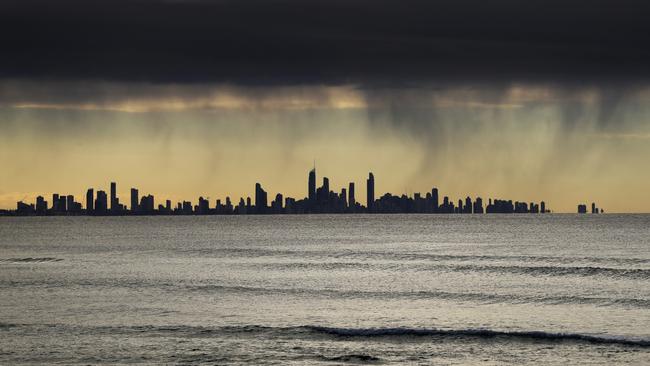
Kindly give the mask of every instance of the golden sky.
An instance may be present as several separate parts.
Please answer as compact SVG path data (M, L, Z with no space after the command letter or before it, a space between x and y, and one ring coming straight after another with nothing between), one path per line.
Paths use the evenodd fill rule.
M0 91L0 208L14 208L17 200L32 202L39 193L51 202L51 193L72 194L81 202L88 187L109 191L109 183L116 180L122 203L128 203L129 188L138 187L141 194L154 193L157 205L165 199L197 201L199 196L209 197L212 203L229 195L233 201L253 194L254 184L259 181L272 197L279 192L298 199L306 196L308 171L316 160L319 183L325 175L336 192L352 181L357 184L357 199L365 204L365 179L369 170L375 174L377 194L427 192L434 186L454 200L465 197L502 198L531 202L544 200L556 212L574 212L577 204L595 202L608 212L647 212L650 205L650 175L647 160L650 156L649 91L636 89L614 100L596 88L561 88L550 85L512 85L498 89L485 87L375 89L369 92L353 85L294 87L237 87L225 85L170 85L99 83L41 83L3 82Z

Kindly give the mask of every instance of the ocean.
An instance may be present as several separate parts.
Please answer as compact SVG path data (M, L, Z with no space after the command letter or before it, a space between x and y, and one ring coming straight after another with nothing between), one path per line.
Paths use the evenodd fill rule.
M405 364L416 365L571 365L650 364L650 215L497 214L493 215L349 215L135 217L0 217L0 364L216 364L289 365Z

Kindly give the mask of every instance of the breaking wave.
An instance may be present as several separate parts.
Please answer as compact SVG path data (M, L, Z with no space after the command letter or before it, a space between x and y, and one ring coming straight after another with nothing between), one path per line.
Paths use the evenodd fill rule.
M318 358L323 361L343 363L364 364L372 364L381 363L382 359L374 356L363 354L347 354L349 355L331 356L332 357L324 356L319 356Z
M650 339L632 339L623 337L590 335L575 333L556 333L540 331L502 331L486 329L466 329L452 330L428 328L342 328L315 326L308 326L307 328L314 332L340 337L362 338L377 337L415 337L462 338L495 339L499 338L517 341L533 340L537 341L556 342L569 341L590 343L595 344L606 344L643 347L650 347Z
M24 258L14 258L0 259L0 262L15 263L22 263L43 262L56 262L63 261L63 259L51 257L26 257Z
M445 268L452 271L467 272L471 271L478 272L489 272L502 273L523 274L537 276L602 276L618 278L626 278L644 280L650 279L650 269L628 268L594 267L595 266L505 266L491 265L487 266L469 265L458 265L456 266L449 266Z

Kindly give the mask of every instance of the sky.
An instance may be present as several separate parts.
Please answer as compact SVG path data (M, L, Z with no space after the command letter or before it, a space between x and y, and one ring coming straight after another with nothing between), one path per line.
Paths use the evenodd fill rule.
M556 212L574 212L578 203L595 203L609 212L649 212L650 203L650 63L650 9L643 1L555 0L358 1L288 0L137 0L57 1L11 0L0 3L0 208L14 208L17 200L33 201L36 195L74 194L80 201L88 187L107 190L114 180L124 203L132 186L161 200L225 199L252 196L257 181L270 193L301 198L307 193L307 172L316 164L319 179L326 175L336 191L355 181L358 199L365 197L365 180L369 171L375 174L377 193L410 194L430 191L434 186L454 200L467 196L545 202Z

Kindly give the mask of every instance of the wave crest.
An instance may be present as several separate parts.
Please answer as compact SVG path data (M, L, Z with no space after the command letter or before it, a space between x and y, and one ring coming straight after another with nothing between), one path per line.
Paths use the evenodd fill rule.
M17 263L48 262L56 262L63 261L63 259L51 257L27 257L23 258L14 258L0 259L0 262Z
M452 330L429 328L342 328L315 326L308 326L307 328L316 333L342 337L444 337L467 338L480 338L484 339L497 338L509 338L515 340L524 340L555 341L573 341L600 344L608 344L643 347L650 347L650 340L644 339L633 339L621 337L591 335L575 333L556 333L540 331L502 331L486 329L466 329Z

